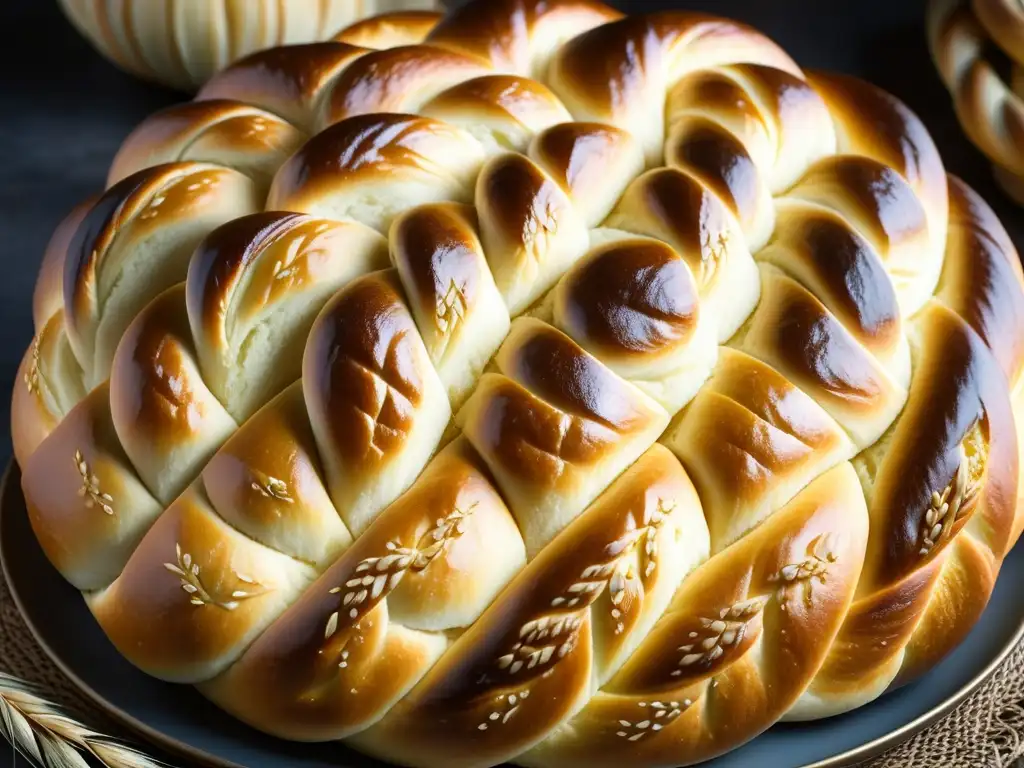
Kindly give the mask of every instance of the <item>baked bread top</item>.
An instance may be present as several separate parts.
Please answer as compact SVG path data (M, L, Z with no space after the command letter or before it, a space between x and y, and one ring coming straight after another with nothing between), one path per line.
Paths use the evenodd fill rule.
M36 336L25 355L12 405L14 441L33 527L50 560L85 596L102 629L130 661L153 676L190 685L248 724L289 740L338 740L395 763L414 765L686 765L732 749L782 719L818 718L860 706L934 665L975 623L1022 525L1019 439L1024 430L1024 276L1013 245L984 201L946 171L925 127L896 99L850 77L805 72L765 36L732 21L681 12L629 18L590 0L484 0L431 24L377 18L324 43L273 49L248 57L213 77L194 101L153 115L128 137L113 163L107 189L72 213L52 237L35 293Z

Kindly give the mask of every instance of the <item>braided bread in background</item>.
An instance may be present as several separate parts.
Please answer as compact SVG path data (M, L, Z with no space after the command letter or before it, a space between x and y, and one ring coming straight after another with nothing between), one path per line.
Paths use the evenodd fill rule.
M929 45L935 65L952 96L959 123L971 141L992 161L997 182L1017 202L1024 205L1024 8L1018 0L929 0L927 21ZM1005 80L990 55L997 51L1009 61L1009 83Z
M592 0L489 0L462 7L429 30L377 18L324 43L272 49L246 58L215 76L192 102L153 115L128 137L113 163L107 190L72 213L52 237L35 292L36 336L25 355L12 407L14 442L33 528L50 560L84 596L110 641L141 670L190 685L248 724L288 740L341 740L390 762L416 766L690 764L733 749L781 719L816 719L858 707L927 670L959 643L980 615L1023 523L1018 443L1024 428L1024 279L1014 247L987 205L945 169L924 126L896 99L850 77L804 72L770 40L739 23L683 12L629 18Z
M371 15L402 10L414 12L404 16L403 24L412 27L436 24L439 1L432 0L56 0L75 29L102 55L117 66L135 75L192 93L215 73L242 56L273 46L311 42L326 39L339 28Z

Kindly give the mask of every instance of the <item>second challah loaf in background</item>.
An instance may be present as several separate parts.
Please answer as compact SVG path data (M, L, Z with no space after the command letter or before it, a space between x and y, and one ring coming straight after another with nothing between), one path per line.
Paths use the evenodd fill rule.
M218 71L246 55L271 47L320 41L364 18L386 13L410 12L396 16L403 29L435 24L444 5L438 0L57 0L66 17L99 53L126 72L192 93ZM360 34L358 26L350 31L353 36Z
M996 180L1017 203L1024 204L1024 62L1024 8L1018 0L930 0L928 7L927 28L932 57L945 85L952 95L957 117L967 136L993 164ZM1009 79L1004 79L1003 71L1009 72ZM1000 57L1009 64L1003 67Z

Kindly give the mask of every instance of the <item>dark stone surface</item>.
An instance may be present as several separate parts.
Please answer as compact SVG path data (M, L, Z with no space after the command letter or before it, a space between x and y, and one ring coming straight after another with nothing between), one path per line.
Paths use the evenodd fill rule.
M0 4L0 28L5 34L0 50L0 263L4 267L0 288L0 462L10 456L9 405L11 389L21 355L31 338L31 294L40 258L54 227L74 204L103 185L106 170L121 140L146 114L187 97L119 72L84 42L61 14L55 0L3 0ZM862 76L896 94L924 119L944 155L949 170L973 184L994 207L1019 243L1024 242L1024 215L992 184L988 162L962 137L949 98L933 68L927 50L923 26L924 0L622 0L617 6L634 12L671 8L703 9L752 23L780 42L802 66L842 71Z

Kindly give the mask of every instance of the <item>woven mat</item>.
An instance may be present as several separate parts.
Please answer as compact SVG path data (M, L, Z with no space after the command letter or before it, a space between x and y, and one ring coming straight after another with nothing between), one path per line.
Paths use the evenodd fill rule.
M1022 643L988 682L946 718L903 745L881 757L862 764L863 768L1024 768L1024 643ZM53 701L69 708L95 731L114 736L129 736L93 706L48 659L34 641L17 610L6 585L0 576L0 670L42 686Z

